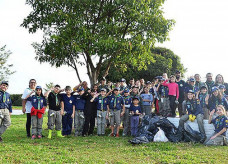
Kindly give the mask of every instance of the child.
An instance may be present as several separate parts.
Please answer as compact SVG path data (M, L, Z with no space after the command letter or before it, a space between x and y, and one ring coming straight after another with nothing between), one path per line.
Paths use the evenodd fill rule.
M189 90L187 96L187 100L183 102L183 110L188 112L180 118L179 122L179 126L182 130L184 127L184 123L188 120L192 121L192 122L196 119L197 121L200 133L204 136L203 137L201 141L202 143L206 139L205 128L204 130L203 120L203 116L204 118L203 112L200 103L201 102L197 99L195 99L194 91L193 90Z
M100 94L93 95L95 96L89 101L92 102L96 102L97 104L97 134L98 136L105 135L105 129L106 123L106 119L108 119L109 107L109 100L106 96L106 90L107 89L103 88L100 90Z
M130 124L129 109L132 102L132 99L129 95L129 89L125 89L124 92L124 96L123 96L125 104L125 112L123 116L123 123L124 127L122 136L126 136L129 135L130 131Z
M121 123L120 118L125 112L125 108L124 101L123 97L119 94L119 89L117 86L114 90L114 94L110 96L109 95L110 104L109 104L111 115L110 123L112 132L111 132L110 136L114 136L114 124L116 124L116 137L119 137L119 135L120 121ZM120 114L121 109L123 109L121 113Z
M132 99L133 103L130 107L130 112L132 116L131 117L131 134L132 136L136 136L138 130L139 120L139 116L141 113L141 109L139 103L139 97L133 97Z
M31 115L32 131L32 138L30 139L34 140L37 137L39 139L43 138L42 137L42 132L43 116L44 112L45 114L46 107L47 105L46 100L42 93L42 89L41 86L37 86L35 91L36 93L36 94L30 97L30 96L34 91L29 94L25 99L27 99L27 101L31 101L33 107L32 107L31 111Z
M226 89L225 85L219 85L219 89L222 95L222 96L226 98L226 94L225 93Z
M74 97L73 109L75 112L74 120L75 136L81 136L82 134L82 132L84 124L84 112L85 104L85 100L82 96L84 93L84 89L82 88L81 87L78 91L79 94L75 96Z
M5 131L11 124L11 121L10 116L12 112L12 104L10 96L10 94L5 91L8 89L8 82L6 81L2 81L1 84L0 89L1 87L0 94L0 111L1 115L0 122L0 142L3 142L2 135Z
M226 133L228 126L228 120L226 116L226 112L224 107L222 105L218 105L217 108L217 114L218 116L214 119L212 119L213 115L214 115L215 109L212 110L210 114L208 122L209 124L213 123L215 127L214 133L205 143L205 145L227 145Z
M55 85L54 89L49 91L45 94L46 96L48 95L49 108L48 113L48 128L49 130L48 137L46 138L51 139L52 135L52 131L53 131L55 125L55 128L57 133L57 137L64 137L61 133L62 122L61 107L61 103L60 105L61 98L59 93L60 91L60 87L59 85Z
M214 86L214 87L211 88L211 90L212 94L210 96L208 95L205 100L206 105L207 104L210 111L211 112L214 108L215 110L216 111L216 107L219 105L223 105L227 111L228 107L228 105L227 101L225 97L222 97L221 92L220 94L219 88ZM218 112L214 112L214 115L212 119L215 119L213 118L217 117L217 113Z
M70 86L66 86L65 90L66 94L62 94L61 105L62 124L62 135L66 136L71 134L72 128L73 119L75 114L75 110L73 108L74 97L71 94L72 91Z
M172 75L170 77L170 83L166 83L169 81L167 80L162 83L162 85L163 85L167 87L168 87L169 91L168 95L169 95L170 106L172 114L172 117L176 117L176 104L178 104L179 92L179 88L177 83L175 83L175 77L176 76Z
M144 93L142 94L141 95L142 101L142 105L143 113L145 113L145 115L150 115L151 113L152 106L153 102L153 95L149 93L149 88L145 87L144 89Z
M159 100L158 105L159 103L159 113L162 114L160 115L164 117L171 116L170 104L169 102L168 91L168 87L162 85L162 84L165 80L163 77L158 85L158 89L157 89Z
M196 99L199 99L201 106L202 110L203 108L204 115L204 119L207 119L208 121L209 117L209 111L206 104L206 98L208 94L207 91L207 87L206 86L202 86L200 89L200 93L199 94L197 93Z

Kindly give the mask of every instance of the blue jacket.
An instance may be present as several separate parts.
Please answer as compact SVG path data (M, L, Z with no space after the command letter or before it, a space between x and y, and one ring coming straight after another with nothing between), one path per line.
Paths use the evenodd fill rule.
M38 109L39 108L38 105L40 104L40 109L41 109L46 106L47 106L47 103L45 97L42 97L34 95L32 96L27 98L27 101L31 101L32 105L35 109Z
M208 94L201 94L200 92L199 97L200 103L202 108L203 108L207 107L205 100L205 99L207 95Z
M129 96L125 97L127 96L123 96L125 104L125 108L130 108L130 106L132 102L132 98Z
M225 97L222 97L222 99L218 99L220 98L213 96L215 95L210 95L208 102L208 107L211 112L213 109L216 109L217 105L223 105L227 112L228 108L228 103Z
M5 97L6 95L5 103L3 99L4 95L4 92L2 91L0 91L0 109L5 109L5 108L9 109L9 112L12 113L12 104L10 96L11 95L7 92L5 92Z
M109 99L106 97L99 96L97 97L96 97L94 101L97 105L97 110L102 110L107 111L107 107L109 104Z
M160 98L164 97L168 97L168 91L169 93L168 87L161 85L160 86L158 90L158 93Z
M75 100L74 101L74 96L71 95L69 98L66 94L61 94L62 98L61 96L61 102L65 103L64 104L64 112L65 110L68 114L72 114L73 112L73 103Z
M75 95L74 98L75 111L76 110L84 110L85 106L85 101L86 103L85 99L81 98L83 97L79 95Z
M217 133L219 132L224 128L228 128L228 121L227 117L223 115L224 116L218 116L214 119L212 121L213 125L214 123L215 129L214 131ZM223 132L225 133L221 134L225 136L226 134L226 132Z
M138 106L134 106L134 105L133 103L130 107L130 111L133 111L135 114L137 109L139 113L141 113L141 109L140 105ZM134 114L136 115L133 116L140 116L138 115Z
M189 90L193 90L195 94L199 91L199 88L197 86L187 85L185 87L185 93L188 93Z
M203 114L203 111L201 107L200 102L199 100L186 100L184 107L186 109L183 109L188 111L188 115L192 114L196 116L199 114Z
M110 104L109 105L110 109L115 110L113 109L121 110L123 105L124 105L124 100L122 96L118 95L119 96L112 95L110 96L109 97Z

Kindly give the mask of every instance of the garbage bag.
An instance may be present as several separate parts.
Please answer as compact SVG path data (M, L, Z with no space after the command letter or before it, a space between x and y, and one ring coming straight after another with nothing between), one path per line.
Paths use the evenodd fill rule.
M203 143L206 138L206 136L197 131L195 131L188 125L190 124L185 123L184 128L185 132L184 130L184 137L183 141L186 142L199 142Z
M164 131L159 128L159 130L154 137L154 140L152 141L157 142L168 142L168 140L164 133Z

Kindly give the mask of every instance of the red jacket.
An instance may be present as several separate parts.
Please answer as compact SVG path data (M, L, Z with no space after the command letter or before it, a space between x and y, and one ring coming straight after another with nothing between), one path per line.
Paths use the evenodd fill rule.
M31 112L31 116L36 115L39 117L37 118L42 118L43 113L44 115L45 109L44 108L40 109L41 110L36 109L33 107L32 106Z

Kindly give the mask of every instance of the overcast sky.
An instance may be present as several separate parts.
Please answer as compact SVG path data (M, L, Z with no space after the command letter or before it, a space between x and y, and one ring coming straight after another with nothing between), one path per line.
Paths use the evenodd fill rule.
M227 19L228 13L228 0L167 0L163 6L166 18L173 19L177 22L170 34L170 41L157 45L171 49L173 52L181 57L181 61L188 70L186 77L193 75L199 72L204 80L206 72L211 72L215 75L219 73L223 75L226 81L228 81L227 67L228 51L227 46L228 30L228 23ZM25 88L28 87L28 83L29 79L34 78L38 81L38 85L45 86L46 83L52 82L57 83L64 87L67 85L75 86L78 82L75 72L72 69L65 66L57 69L52 67L48 64L41 64L35 60L35 53L33 47L30 45L34 42L40 42L42 39L42 33L29 34L28 31L20 26L24 18L28 15L31 10L29 6L25 4L25 0L0 0L0 19L1 23L0 30L0 46L7 45L8 50L12 51L12 54L9 59L9 63L15 64L13 68L17 72L9 78L9 93L22 93ZM82 80L89 80L85 71ZM80 71L82 72L86 69L82 69Z

